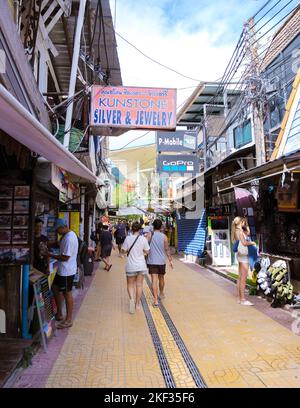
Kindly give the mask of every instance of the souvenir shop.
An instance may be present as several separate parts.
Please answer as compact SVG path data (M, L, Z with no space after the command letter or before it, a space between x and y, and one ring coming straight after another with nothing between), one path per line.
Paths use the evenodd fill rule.
M273 307L281 306L285 304L294 304L299 302L300 284L300 200L299 194L300 176L300 155L296 153L267 163L242 175L233 178L234 184L240 183L249 188L254 184L259 186L254 215L256 231L260 257L254 272L259 289L271 300ZM249 182L245 183L246 178Z

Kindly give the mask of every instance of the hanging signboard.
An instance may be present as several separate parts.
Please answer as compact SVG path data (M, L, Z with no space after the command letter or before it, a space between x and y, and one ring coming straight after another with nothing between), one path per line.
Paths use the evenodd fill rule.
M181 130L173 132L162 131L156 132L156 144L158 152L195 152L197 148L197 132L193 131L188 131Z
M93 85L91 93L91 113L90 122L91 126L114 127L132 129L171 130L176 128L176 89L156 88L121 87Z
M195 155L157 155L157 169L158 173L172 173L191 174L195 174L199 172L199 158Z

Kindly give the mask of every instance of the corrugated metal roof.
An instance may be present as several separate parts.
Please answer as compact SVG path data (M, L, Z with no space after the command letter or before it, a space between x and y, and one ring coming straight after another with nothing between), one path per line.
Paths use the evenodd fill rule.
M108 68L110 72L110 78L109 80L112 85L122 85L122 81L119 61L117 51L117 45L113 27L112 17L109 4L109 0L101 0L103 15L104 25L99 23L99 10L97 20L95 23L97 4L97 0L92 0L87 3L84 27L83 33L81 37L81 50L95 60L99 57L101 69L105 74ZM62 92L68 92L73 48L73 42L80 0L73 0L71 15L68 17L61 17L50 33L50 38L59 53L57 57L52 60L56 75ZM80 61L79 65L83 75L87 72L88 78L92 79L92 72L90 68L86 66L84 62ZM78 89L83 88L81 83L78 79L77 84ZM101 83L100 78L96 78L95 84ZM94 40L92 46L90 46L93 34L94 31ZM106 57L105 44L107 48L108 63ZM100 42L98 41L100 28L102 30L100 36ZM105 33L105 42L103 30Z
M209 104L213 102L214 105L224 105L223 92L222 87L217 83L200 83L192 94L188 99L180 110L177 115L177 124L179 125L183 123L200 123L203 117L204 113L204 105ZM234 104L240 92L236 90L227 89L227 99L229 107ZM223 112L224 108L222 107L214 106L209 109L209 115L219 115ZM216 124L214 123L212 126Z
M268 65L277 57L279 53L285 49L288 45L300 32L300 4L299 7L289 16L285 22L279 29L275 34L269 47L267 51L261 66L261 70L265 70Z

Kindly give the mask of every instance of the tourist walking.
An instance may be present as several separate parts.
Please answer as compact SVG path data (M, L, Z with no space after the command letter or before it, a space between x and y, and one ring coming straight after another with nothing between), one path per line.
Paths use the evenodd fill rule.
M144 275L147 274L147 267L145 257L148 253L150 248L147 240L144 236L140 235L141 226L139 222L134 222L132 225L132 231L133 235L126 237L122 247L122 251L127 254L126 272L127 280L127 289L129 297L129 313L133 314L137 308L137 310L141 309L141 298L143 290L143 285Z
M167 236L161 232L163 225L161 219L156 219L153 223L154 232L151 234L149 236L150 249L147 261L149 270L149 274L151 275L152 285L152 289L154 298L153 307L158 307L158 285L159 287L159 293L160 299L165 299L164 287L165 289L165 281L164 277L166 273L166 258L168 258L169 262L171 268L173 268L172 257L171 255Z
M242 305L249 306L254 305L249 301L245 299L245 291L249 268L249 254L248 247L257 244L249 239L250 231L247 221L245 217L237 217L233 220L232 225L231 236L232 242L236 244L237 248L237 252L238 270L239 274L237 282L237 287L238 303Z
M100 254L101 259L105 264L106 265L104 269L105 270L109 271L111 269L112 265L110 259L113 246L114 248L113 240L113 236L111 232L109 231L109 227L108 223L103 223L102 230L100 237L100 241L101 255Z
M100 239L103 228L103 224L100 220L96 228L95 235L96 250L95 257L95 261L100 261L101 246L100 245Z
M74 278L76 274L77 270L78 240L77 234L71 230L67 226L66 222L62 219L58 219L55 226L55 229L62 237L59 243L60 255L51 254L49 251L47 255L59 261L58 266L58 270L54 279L52 287L56 302L57 308L57 313L56 318L59 322L57 326L58 329L64 329L72 326L73 300L72 290ZM66 317L64 320L62 313L62 303L63 297L66 303Z
M122 253L121 251L122 245L124 242L127 234L126 229L126 224L120 219L119 218L118 222L114 228L114 230L113 232L116 243L118 247L119 252L119 256L122 257Z

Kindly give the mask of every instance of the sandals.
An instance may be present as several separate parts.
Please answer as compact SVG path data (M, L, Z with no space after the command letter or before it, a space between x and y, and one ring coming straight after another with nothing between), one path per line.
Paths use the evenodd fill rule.
M109 272L112 267L112 265L111 265L107 268L107 272L108 270Z
M57 329L63 329L72 327L73 323L71 322L65 322L67 321L59 323L56 326Z
M62 316L59 318L57 314L55 316L55 320L59 322L62 322L66 319Z
M154 302L153 302L152 306L155 308L158 308L159 306L159 304Z

